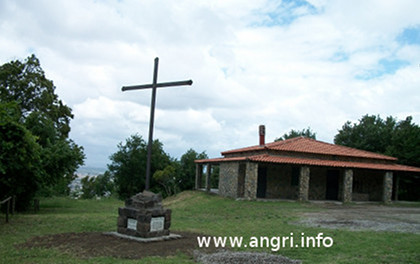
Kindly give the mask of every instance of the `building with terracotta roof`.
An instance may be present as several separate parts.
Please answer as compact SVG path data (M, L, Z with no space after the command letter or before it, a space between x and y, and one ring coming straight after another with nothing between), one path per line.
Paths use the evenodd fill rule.
M397 159L393 157L338 145L327 143L304 137L300 137L265 144L265 128L260 126L260 145L225 151L221 153L223 157L210 159L196 160L196 189L204 188L210 191L210 179L212 166L219 165L219 172L218 193L223 196L235 198L246 198L251 199L262 198L308 200L337 200L345 202L356 201L378 201L389 202L393 199L398 199L398 175L420 173L420 168L397 164ZM206 166L206 176L203 180L203 166Z

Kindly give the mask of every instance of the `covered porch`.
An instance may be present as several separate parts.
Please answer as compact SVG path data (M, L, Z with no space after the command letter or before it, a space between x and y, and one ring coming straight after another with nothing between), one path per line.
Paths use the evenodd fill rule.
M393 197L393 192L397 192L397 187L393 183L394 174L392 171L355 168L345 168L326 166L307 165L288 163L278 163L255 161L243 158L225 160L221 163L219 159L205 160L196 164L196 170L195 189L216 192L224 197L251 199L287 199L303 201L315 200L327 200L347 202L356 201L375 201L390 202ZM217 183L214 174L214 168L218 169Z
M196 190L205 191L210 193L219 194L219 163L199 163L201 164L196 164L195 185L194 189Z

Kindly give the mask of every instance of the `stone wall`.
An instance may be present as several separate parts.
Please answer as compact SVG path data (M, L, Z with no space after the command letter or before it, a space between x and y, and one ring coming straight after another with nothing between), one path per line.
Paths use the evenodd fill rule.
M266 198L279 199L297 199L298 185L292 186L292 165L269 165L267 173L267 183Z
M318 167L311 167L310 170L309 192L309 200L325 200L326 198L326 176L327 170L326 168Z
M353 172L353 201L382 201L383 197L382 198L383 192L383 177L385 172L381 171L367 170L357 170L356 168Z
M300 167L299 185L292 186L293 165L267 164L267 181L266 198L279 199L318 200L326 200L327 173L330 168L324 167L310 167L304 166ZM392 172L386 173L382 171L356 169L352 170L348 169L334 169L340 171L338 185L338 199L344 202L357 201L382 201L387 202L391 201L392 195ZM235 198L242 197L249 199L256 199L257 188L258 184L258 163L250 162L220 162L219 190L219 194L223 196ZM238 176L242 173L242 177Z
M237 196L238 179L239 167L239 163L237 162L223 162L225 163L220 163L219 182L218 188L219 190L219 194L222 196L236 198Z
M234 198L238 198L238 179L240 171L240 162L225 162L220 164L219 185L219 194L222 196ZM242 165L242 170L245 164L245 171L241 173L245 173L243 189L243 197L249 199L256 199L257 186L258 176L258 164L256 163L248 162Z
M327 184L327 171L332 169L325 167L311 167L310 170L309 196L309 200L326 200ZM338 200L347 202L351 202L352 192L352 185L353 179L352 174L352 170L346 171L348 170L339 170L338 193Z
M246 166L245 185L245 189L244 198L252 199L256 199L257 188L258 178L258 163L248 162L247 161Z
M238 176L237 193L237 197L239 198L243 198L245 193L245 184L246 168L246 164L244 163L239 163Z

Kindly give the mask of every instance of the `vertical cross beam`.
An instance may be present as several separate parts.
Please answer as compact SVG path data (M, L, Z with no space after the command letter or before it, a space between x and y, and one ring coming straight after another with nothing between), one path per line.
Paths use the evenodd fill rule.
M192 80L173 82L157 83L158 71L158 66L159 60L156 56L154 63L153 83L151 84L142 85L126 86L122 87L122 91L145 89L152 88L151 108L150 112L149 133L147 151L146 179L145 190L149 190L150 186L151 162L152 151L153 139L154 117L156 100L156 96L157 88L164 87L169 87L187 85L192 85Z
M149 190L150 186L151 161L152 150L153 140L154 116L155 110L157 83L158 71L158 66L159 60L156 56L154 63L154 71L152 89L151 108L150 112L149 133L148 142L147 155L146 176L145 190Z

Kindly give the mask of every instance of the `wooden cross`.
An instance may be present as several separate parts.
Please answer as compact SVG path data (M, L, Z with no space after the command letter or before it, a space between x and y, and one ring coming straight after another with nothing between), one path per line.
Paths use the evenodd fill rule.
M146 177L145 190L149 190L150 186L150 179L151 161L152 149L153 137L154 117L156 97L156 92L157 88L175 86L192 85L192 80L173 82L157 83L158 69L159 58L156 57L154 63L154 68L153 83L151 84L128 86L122 87L122 91L136 90L143 89L147 89L152 88L151 108L150 113L149 132L147 158Z

